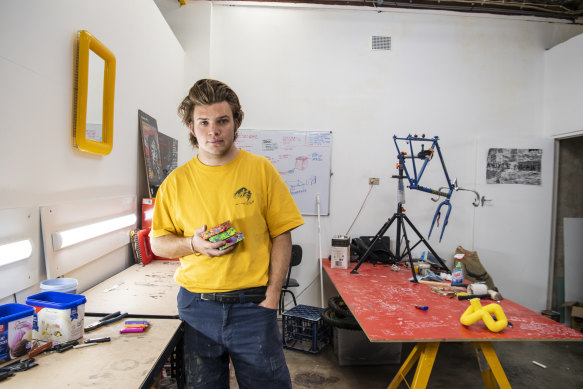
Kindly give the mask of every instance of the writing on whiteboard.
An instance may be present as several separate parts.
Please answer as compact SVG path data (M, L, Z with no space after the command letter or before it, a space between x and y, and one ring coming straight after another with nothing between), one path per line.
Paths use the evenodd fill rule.
M329 214L329 199L331 151L331 131L286 131L264 130L245 130L239 129L236 146L253 153L265 156L275 167L287 185L302 214L313 215L317 214L316 196L320 194L320 212L324 215Z

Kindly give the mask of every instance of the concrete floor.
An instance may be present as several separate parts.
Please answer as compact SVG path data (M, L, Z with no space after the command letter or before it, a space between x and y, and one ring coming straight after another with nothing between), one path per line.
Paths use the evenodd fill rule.
M492 342L494 348L512 387L533 389L554 387L565 388L583 388L583 342L517 342ZM337 356L331 343L318 354L311 354L291 349L284 349L294 389L309 388L352 389L359 388L373 389L378 388L386 388L401 365L395 364L360 366L339 366ZM484 388L475 352L471 343L441 343L427 388L463 388L471 387ZM415 345L414 343L402 343L401 364ZM238 388L232 369L231 388ZM413 369L406 378L410 384L414 373ZM535 365L533 361L543 364L546 368ZM403 382L399 388L408 388Z
M507 342L493 344L496 352L512 387L533 389L554 387L567 388L583 388L583 342ZM386 388L400 367L399 365L358 366L346 366L340 367L332 347L328 346L319 355L309 355L292 350L286 350L286 356L294 388L331 388L335 389L374 388ZM480 370L472 345L467 343L441 343L427 388L443 388L484 387L481 379ZM406 357L414 344L403 344L402 362ZM548 367L543 368L531 363L536 361ZM413 376L413 371L407 377L409 384ZM406 384L402 383L400 387L407 388Z

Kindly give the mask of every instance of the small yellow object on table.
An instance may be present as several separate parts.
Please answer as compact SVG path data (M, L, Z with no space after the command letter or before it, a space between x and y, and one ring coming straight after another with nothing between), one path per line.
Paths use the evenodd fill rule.
M470 305L462 315L460 321L463 325L468 326L480 320L483 320L489 330L493 332L498 332L507 327L508 323L507 319L501 306L495 303L493 303L483 307L480 302L479 298L470 299ZM496 319L495 321L491 314L495 314Z

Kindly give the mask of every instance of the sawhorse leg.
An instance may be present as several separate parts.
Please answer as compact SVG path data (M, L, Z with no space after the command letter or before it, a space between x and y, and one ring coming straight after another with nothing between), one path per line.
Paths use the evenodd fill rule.
M511 387L502 367L490 342L474 342L474 348L476 352L482 376L486 389L495 389L498 387L501 389L510 389Z
M431 343L418 343L411 352L388 387L388 389L397 389L415 363L418 362L412 384L409 388L416 389L421 389L426 388L437 353L439 346L439 342L435 342Z

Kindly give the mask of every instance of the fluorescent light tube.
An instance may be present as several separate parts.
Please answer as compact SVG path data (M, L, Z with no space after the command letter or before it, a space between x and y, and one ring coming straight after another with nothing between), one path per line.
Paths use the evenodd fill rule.
M136 214L130 214L118 217L87 225L59 232L55 232L52 234L53 246L53 250L57 250L106 234L132 225L136 223Z
M32 253L32 242L28 239L0 245L0 266L2 266L25 259L29 258Z

